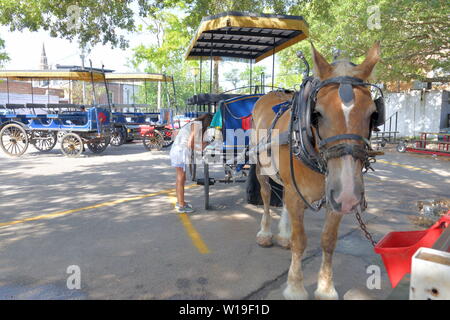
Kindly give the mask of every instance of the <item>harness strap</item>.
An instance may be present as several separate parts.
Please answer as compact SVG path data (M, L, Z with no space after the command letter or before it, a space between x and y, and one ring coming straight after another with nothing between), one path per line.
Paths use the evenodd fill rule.
M275 117L273 120L269 129L267 140L267 144L270 145L271 143L272 130L273 130L281 116L291 107L291 101L288 101L277 105L272 108L276 108L277 112ZM269 158L271 155L271 148L269 147L267 151Z
M320 149L324 148L327 144L341 140L360 140L364 142L365 144L370 145L369 140L361 136L354 134L340 134L342 135L338 135L327 138L320 141L319 145L319 149Z

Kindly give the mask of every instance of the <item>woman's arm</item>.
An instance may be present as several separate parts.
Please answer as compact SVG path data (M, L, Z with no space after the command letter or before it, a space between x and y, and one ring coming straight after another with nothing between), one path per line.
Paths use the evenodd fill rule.
M190 135L188 141L188 145L187 145L190 150L194 150L195 144L195 134L194 125L192 122L191 126L191 130Z
M188 141L188 148L192 150L194 150L195 146L195 133L194 124L191 124L191 132ZM210 143L203 141L203 134L201 138L202 140L202 150Z

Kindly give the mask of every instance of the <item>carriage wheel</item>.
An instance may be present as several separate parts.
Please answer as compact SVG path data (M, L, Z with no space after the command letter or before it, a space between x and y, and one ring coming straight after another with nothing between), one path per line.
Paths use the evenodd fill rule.
M97 154L101 153L105 151L110 141L108 138L102 137L100 138L96 138L92 140L90 140L87 144L88 147L92 152Z
M24 154L28 147L29 143L27 133L23 127L17 124L9 124L3 127L0 132L0 146L3 151L9 156L18 157Z
M161 150L164 144L164 138L162 134L157 130L153 130L153 131L146 134L143 139L143 144L145 148L149 151L155 150L157 151Z
M126 135L125 131L123 127L119 127L121 128L115 128L112 133L111 138L110 144L113 146L117 147L120 146L125 143L126 139Z
M62 137L61 142L61 149L64 155L68 157L76 157L80 156L84 149L83 141L81 137L77 134L73 133L67 133Z
M397 147L397 151L401 153L407 152L406 151L406 144L404 142L400 142Z
M163 146L163 148L167 148L171 146L172 145L174 141L170 140L168 140L164 139Z
M169 147L173 144L174 140L172 138L173 133L172 130L168 129L166 129L162 132L164 136L163 148L167 148Z
M38 131L34 133L32 144L39 151L44 152L48 152L52 150L55 146L58 140L56 132Z

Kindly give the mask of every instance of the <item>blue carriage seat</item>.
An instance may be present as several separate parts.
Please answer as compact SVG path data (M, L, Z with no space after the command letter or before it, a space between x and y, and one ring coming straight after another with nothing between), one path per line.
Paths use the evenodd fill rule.
M251 124L251 117L254 106L256 102L263 94L255 94L251 95L240 96L219 102L220 111L222 116L222 131L224 146L224 151L231 149L238 150L244 148L249 145Z
M150 113L146 113L147 119L146 119L147 121L146 122L154 123L158 122L160 114L161 113L152 112Z

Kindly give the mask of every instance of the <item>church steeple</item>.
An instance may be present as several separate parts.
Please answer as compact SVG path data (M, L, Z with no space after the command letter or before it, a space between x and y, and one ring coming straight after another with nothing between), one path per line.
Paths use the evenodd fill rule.
M43 42L42 49L42 50L40 62L40 69L43 70L48 70L49 68L46 54L45 50L45 46Z

